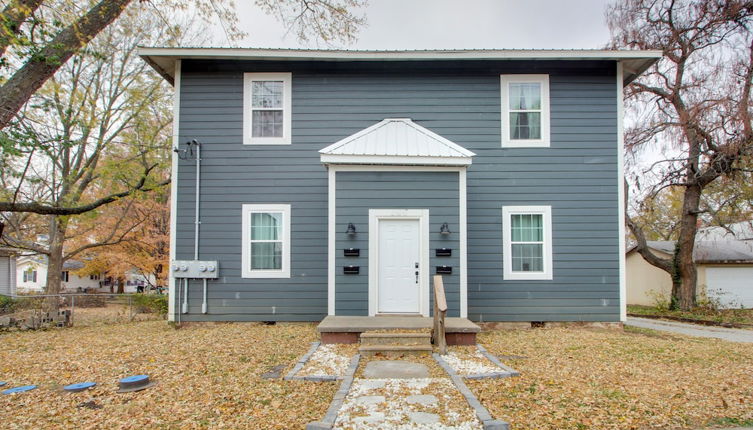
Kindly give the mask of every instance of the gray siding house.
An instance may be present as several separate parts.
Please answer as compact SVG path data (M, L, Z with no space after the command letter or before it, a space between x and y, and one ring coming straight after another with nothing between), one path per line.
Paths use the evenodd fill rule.
M170 320L184 321L315 321L328 315L365 316L396 314L431 315L431 275L443 274L450 316L480 321L619 321L625 317L624 237L622 214L622 88L659 59L659 52L582 50L348 51L179 48L143 48L140 55L175 87L175 106L172 213Z

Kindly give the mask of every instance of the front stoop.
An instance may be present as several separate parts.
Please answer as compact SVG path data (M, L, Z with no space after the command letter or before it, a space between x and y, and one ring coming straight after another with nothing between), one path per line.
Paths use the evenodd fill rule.
M358 343L360 334L366 332L377 330L412 330L431 329L433 322L432 318L415 316L409 317L385 316L366 317L358 316L327 316L317 327L321 337L322 344L352 343ZM447 317L445 327L447 345L476 345L476 336L481 328L466 318Z
M432 353L431 337L430 333L406 332L393 332L389 333L377 332L364 332L360 334L360 340L361 346L359 349L360 354L364 356L373 356L379 354L386 356L415 355L428 355Z

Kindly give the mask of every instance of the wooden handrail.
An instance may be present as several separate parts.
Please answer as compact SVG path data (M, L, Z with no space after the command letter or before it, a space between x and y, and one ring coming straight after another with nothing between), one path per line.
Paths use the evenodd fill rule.
M441 275L435 275L433 278L434 290L433 313L433 320L432 341L437 347L441 356L447 354L447 349L445 331L445 320L447 309L447 304L443 284L443 279Z

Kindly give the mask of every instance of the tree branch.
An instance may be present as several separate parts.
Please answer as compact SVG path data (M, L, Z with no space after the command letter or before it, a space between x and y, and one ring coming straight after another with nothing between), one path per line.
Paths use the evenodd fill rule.
M19 0L9 2L0 14L1 25L0 32L0 59L4 56L6 51L20 33L21 27L25 20L34 14L44 0Z
M5 128L15 115L28 100L61 66L104 28L117 18L125 8L133 0L102 0L82 17L59 33L43 48L39 54L32 57L0 87L0 106L4 107L0 112L0 129Z
M43 204L35 202L25 203L0 202L0 212L30 212L45 215L78 215L95 209L101 206L112 202L140 191L147 192L157 189L170 183L170 179L158 183L150 186L145 186L149 171L156 166L152 166L144 175L135 186L127 190L117 193L112 194L94 201L88 204L72 207L62 207Z

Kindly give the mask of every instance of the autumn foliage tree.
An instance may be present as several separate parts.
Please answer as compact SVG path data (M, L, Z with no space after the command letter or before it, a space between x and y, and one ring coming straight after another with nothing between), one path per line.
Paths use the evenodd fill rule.
M695 306L697 275L692 256L700 217L704 212L702 197L717 181L737 179L749 168L753 147L753 130L751 106L751 87L753 76L753 2L740 0L627 0L614 3L608 8L607 21L612 33L611 48L657 49L663 53L663 59L627 88L626 99L636 121L626 129L625 141L629 152L640 152L658 141L671 147L670 156L655 163L650 171L638 172L632 183L653 195L668 187L679 189L682 205L678 215L678 229L676 246L671 259L660 258L647 247L643 226L638 219L628 216L627 223L637 242L637 250L651 264L669 273L673 280L672 305L684 309Z

